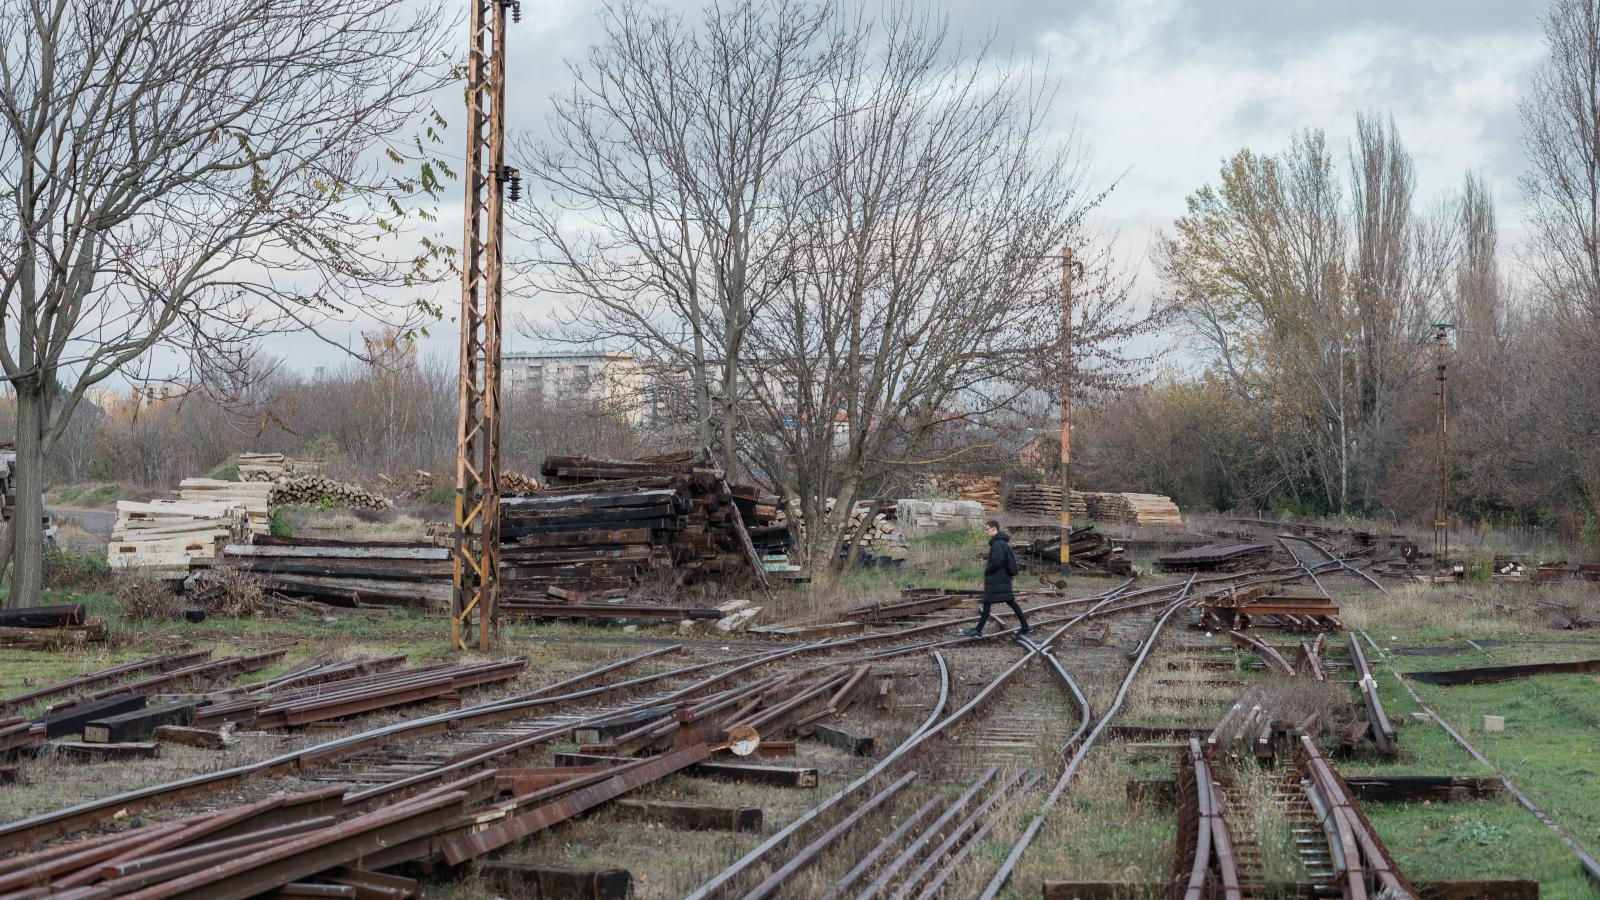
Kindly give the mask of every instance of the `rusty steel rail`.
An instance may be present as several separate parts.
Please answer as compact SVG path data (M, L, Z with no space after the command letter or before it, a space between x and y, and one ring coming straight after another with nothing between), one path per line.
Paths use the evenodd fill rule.
M1370 729L1375 743L1380 752L1387 756L1397 756L1399 751L1394 730L1383 707L1376 683L1355 633L1349 633L1348 638L1349 653L1356 670L1357 684L1363 696L1368 715Z
M1276 541L1298 568L1310 578L1324 597L1332 597L1318 578L1313 568L1298 556L1289 546L1286 539L1279 536Z
M1162 630L1174 615L1189 602L1191 590L1198 580L1193 576L1183 584L1178 597L1172 601L1157 619L1114 696L1112 703L1067 761L1053 788L981 894L981 900L993 900L1005 887L1016 866L1037 835L1051 809L1065 792L1075 774L1095 742L1119 712Z
M1295 667L1285 659L1279 651L1262 641L1249 635L1235 630L1229 632L1230 639L1236 647L1254 652L1268 667L1273 668L1290 677L1295 677L1297 673Z
M1345 557L1337 553L1333 547L1313 538L1304 536L1287 536L1287 539L1302 542L1318 550L1332 562L1337 564L1343 569L1362 578L1382 593L1389 593L1386 588L1368 573L1355 566L1350 565Z
M1179 764L1174 784L1178 826L1173 871L1174 875L1172 896L1177 899L1180 887L1183 900L1210 900L1219 896L1225 900L1242 900L1243 888L1232 836L1226 817L1225 804L1215 790L1217 779L1199 740L1191 738L1187 755Z
M1296 761L1303 789L1328 843L1331 860L1344 900L1366 900L1370 897L1388 900L1416 900L1418 895L1396 866L1383 843L1364 816L1343 780L1317 749L1310 736L1301 733L1298 737Z

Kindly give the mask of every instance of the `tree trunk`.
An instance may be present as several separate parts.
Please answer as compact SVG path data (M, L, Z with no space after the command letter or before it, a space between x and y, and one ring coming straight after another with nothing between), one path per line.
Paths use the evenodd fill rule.
M42 445L45 404L42 386L37 377L26 377L15 382L17 405L17 454L14 479L16 502L9 531L14 542L14 571L7 603L12 607L41 605L42 577L42 520L43 512L42 499L44 456Z
M6 580L8 567L12 564L15 530L8 526L0 526L0 583Z

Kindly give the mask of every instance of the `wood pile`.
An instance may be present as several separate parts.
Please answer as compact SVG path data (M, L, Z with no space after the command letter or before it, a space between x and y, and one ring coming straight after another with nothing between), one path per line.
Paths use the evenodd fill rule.
M1001 506L1000 481L999 476L989 476L953 474L938 477L935 482L938 490L957 499L979 503L986 512L991 513L999 511Z
M76 646L105 642L108 628L102 619L88 617L84 606L80 604L0 609L0 647L11 649L45 649Z
M1183 528L1180 510L1170 498L1154 494L1073 491L1070 515L1075 520L1087 518L1103 524L1169 528ZM1006 496L1006 511L1029 515L1059 517L1061 486L1045 484L1020 484L1012 487Z
M898 512L897 505L887 505L874 514L871 501L860 501L853 507L848 522L841 536L841 544L846 544L870 517L871 521L862 537L864 549L897 552L907 545L904 536L899 533L896 523ZM787 529L792 522L801 542L805 540L806 526L803 514L792 501L788 508L779 508L772 520L773 525ZM826 498L824 509L830 515L837 505L837 498Z
M270 482L300 475L314 474L320 470L321 466L320 462L292 459L281 453L239 453L237 468L239 480L249 482Z
M220 499L204 501L162 500L146 502L118 501L117 516L107 550L108 565L116 569L186 569L193 559L215 559L226 544L246 541L253 532L246 507L241 501Z
M788 545L787 529L773 526L778 507L755 486L729 485L713 461L700 454L682 453L634 460L613 460L576 456L551 456L540 467L549 487L531 495L501 498L502 611L515 614L523 607L543 607L551 599L581 602L593 595L615 595L642 583L667 588L703 580L759 573L761 551Z
M378 484L388 495L400 498L403 502L415 500L432 491L435 486L435 475L425 470L418 469L406 476L392 476L380 473L375 477Z
M302 475L275 481L271 486L270 503L275 506L300 504L305 505L382 510L392 508L394 501L356 485L317 475Z
M536 478L513 471L501 471L501 489L503 494L523 494L536 493L544 488L543 483Z
M1183 525L1180 510L1171 498L1159 495L1136 493L1085 493L1089 516L1098 522L1134 526L1182 529Z
M210 587L209 569L219 565L250 574L265 592L292 597L305 597L340 607L405 606L439 610L448 608L452 592L450 550L419 542L352 542L317 539L262 536L252 544L227 545L219 561L196 560L185 590L200 591Z
M1133 564L1121 555L1123 550L1104 535L1098 533L1092 525L1073 526L1069 549L1070 566L1089 574L1127 576L1133 574ZM1059 574L1060 544L1060 530L1058 526L1017 526L1011 529L1013 548L1027 569L1038 569L1049 574Z
M222 502L242 504L246 512L250 533L258 535L268 534L270 530L270 508L272 501L273 485L269 483L226 481L202 478L189 478L181 481L179 488L179 499L186 501Z
M1025 515L1059 517L1061 488L1059 484L1034 483L1013 485L1006 494L1005 511ZM1072 491L1070 514L1075 521L1090 518L1084 492Z
M927 528L978 528L989 517L980 503L975 501L957 500L904 498L896 501L895 507L897 520L904 525Z

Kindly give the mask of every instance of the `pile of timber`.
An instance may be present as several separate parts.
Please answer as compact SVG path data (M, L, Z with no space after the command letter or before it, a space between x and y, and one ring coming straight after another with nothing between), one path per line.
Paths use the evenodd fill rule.
M906 525L925 528L952 529L980 527L988 516L981 504L975 501L957 500L905 498L897 500L895 506L897 520Z
M992 513L1000 510L1000 478L996 476L950 474L937 477L935 483L939 491L960 500L975 502L979 503L985 512Z
M575 456L551 456L540 467L550 487L529 495L501 498L502 612L544 615L553 600L569 602L615 597L640 584L667 587L730 576L761 577L760 553L788 546L788 530L776 522L777 503L754 486L728 484L722 471L704 454L683 453L632 460L614 460Z
M302 475L275 481L271 486L270 503L275 506L296 504L366 509L384 510L393 507L393 501L360 486L317 475Z
M1022 515L1059 517L1061 510L1061 486L1057 484L1034 483L1013 485L1005 495L1005 511ZM1069 513L1074 521L1090 518L1084 492L1073 491Z
M45 649L76 646L106 641L107 633L105 622L98 618L87 618L86 608L80 604L0 609L0 647L12 649Z
M1073 491L1070 515L1075 520L1087 518L1106 524L1167 528L1183 528L1180 510L1170 498L1154 494ZM1060 516L1060 485L1038 484L1019 484L1012 487L1006 497L1006 511L1015 513L1042 516Z
M1135 526L1182 529L1183 524L1179 507L1167 496L1139 493L1109 493L1085 492L1085 500L1089 517L1099 522Z
M321 463L313 461L292 459L281 453L241 453L238 458L238 476L241 481L252 482L270 482L301 475L314 474L320 470Z
M1068 549L1070 565L1087 574L1126 576L1133 574L1132 562L1122 556L1122 549L1106 536L1098 533L1092 525L1079 525L1073 527ZM1013 548L1027 569L1037 569L1049 574L1058 574L1060 555L1060 530L1058 526L1016 526L1011 529Z
M189 478L181 481L179 488L179 499L185 501L218 502L242 505L245 509L250 533L258 535L268 534L270 530L270 508L272 501L273 485L269 483L228 481L202 478Z
M417 469L408 475L394 476L380 473L375 477L378 484L388 495L397 497L404 501L415 500L432 491L435 486L435 475L425 470Z
M502 494L510 495L535 493L543 489L544 485L537 479L515 471L503 470L500 477Z
M841 544L846 544L865 525L862 542L863 548L891 553L902 552L907 545L897 528L898 505L882 506L874 513L874 501L859 501L852 509L847 525L841 535ZM786 529L792 524L802 543L805 539L806 529L805 518L797 503L791 501L786 508L779 509L772 521L774 527L780 526ZM824 509L830 516L837 507L837 498L826 498Z
M308 538L260 536L251 544L226 545L219 561L195 560L185 590L194 591L205 589L210 567L221 566L249 573L266 592L292 597L304 597L340 607L379 606L405 606L439 610L448 608L452 590L450 549L423 542L358 542Z
M107 556L109 565L115 569L185 570L192 560L217 558L225 544L247 541L251 534L251 525L246 506L237 500L196 501L157 500L148 502L119 501Z

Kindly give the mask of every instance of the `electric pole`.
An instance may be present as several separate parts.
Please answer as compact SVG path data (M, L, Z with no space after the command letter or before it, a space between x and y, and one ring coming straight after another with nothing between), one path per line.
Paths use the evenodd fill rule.
M1072 373L1072 270L1074 265L1070 246L1063 246L1061 254L1062 270L1062 364L1060 391L1060 458L1061 482L1059 574L1064 577L1070 575L1070 547L1071 525L1070 428Z
M502 294L502 194L509 184L514 200L518 189L516 172L504 164L504 81L506 11L520 19L520 4L512 0L471 0L467 83L467 135L464 177L466 182L462 268L461 338L455 483L451 640L453 648L466 651L473 620L477 622L479 651L488 651L497 608L499 580L499 436Z
M1434 556L1441 569L1449 565L1449 535L1450 469L1448 439L1448 352L1450 348L1449 332L1456 326L1446 323L1435 323L1433 341L1435 348L1436 378L1436 469L1437 481L1434 511Z

